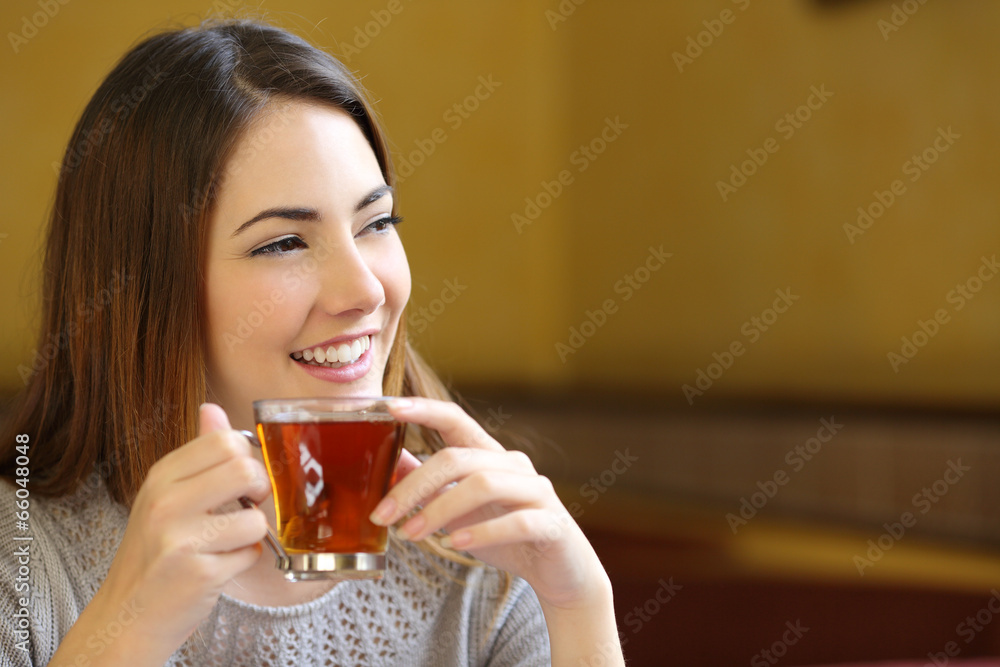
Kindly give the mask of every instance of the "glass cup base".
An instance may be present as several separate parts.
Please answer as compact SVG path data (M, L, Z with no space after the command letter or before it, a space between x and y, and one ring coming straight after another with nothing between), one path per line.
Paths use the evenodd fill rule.
M330 579L380 579L383 575L386 564L385 553L299 553L277 558L276 566L284 572L285 579L289 581L304 581Z

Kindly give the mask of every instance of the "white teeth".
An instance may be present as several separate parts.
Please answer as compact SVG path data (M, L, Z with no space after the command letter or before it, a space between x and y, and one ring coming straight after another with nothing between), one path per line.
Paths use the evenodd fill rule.
M300 352L293 352L291 356L295 359L310 362L314 365L322 365L326 367L336 367L357 361L365 352L371 348L371 336L364 336L347 343L343 343L337 346L309 348Z

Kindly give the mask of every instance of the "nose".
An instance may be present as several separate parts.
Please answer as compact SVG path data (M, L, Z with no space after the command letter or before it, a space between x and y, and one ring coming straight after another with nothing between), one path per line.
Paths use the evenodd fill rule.
M385 293L382 283L373 271L368 260L351 238L330 246L330 252L325 254L317 253L318 271L320 278L318 285L317 305L330 315L338 315L356 311L360 314L366 315L372 313L385 303Z

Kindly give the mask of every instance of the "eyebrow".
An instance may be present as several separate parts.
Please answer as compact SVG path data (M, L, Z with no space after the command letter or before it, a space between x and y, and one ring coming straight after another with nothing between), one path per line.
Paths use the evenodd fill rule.
M317 209L298 207L273 207L264 210L239 226L230 237L235 237L259 221L272 218L280 218L297 221L317 222L322 217ZM357 213L386 195L393 193L393 188L387 185L382 185L377 187L363 197L354 207L354 212Z

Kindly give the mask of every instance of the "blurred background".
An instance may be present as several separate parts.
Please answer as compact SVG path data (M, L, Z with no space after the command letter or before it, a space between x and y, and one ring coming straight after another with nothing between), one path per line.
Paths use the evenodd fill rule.
M591 537L614 580L621 632L630 665L818 664L896 659L935 664L1000 653L1000 628L989 605L1000 585L1000 449L1000 200L995 196L1000 6L993 2L760 0L425 2L413 0L184 1L6 0L0 8L0 151L0 285L0 387L5 397L17 393L34 354L41 241L60 160L76 119L105 74L131 45L150 32L215 16L262 15L335 54L363 79L387 125L401 179L398 198L414 283L408 325L416 344L480 419L508 445L527 448Z

